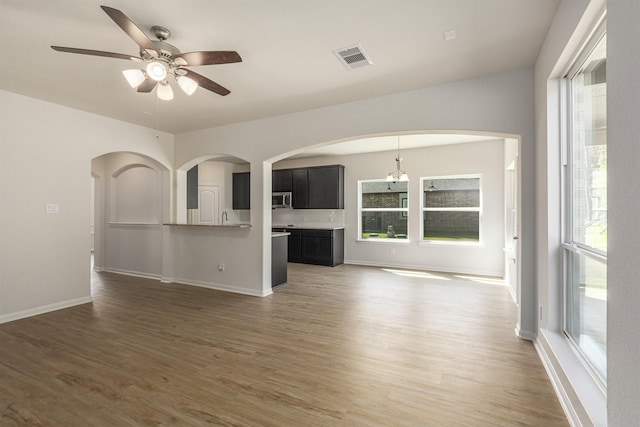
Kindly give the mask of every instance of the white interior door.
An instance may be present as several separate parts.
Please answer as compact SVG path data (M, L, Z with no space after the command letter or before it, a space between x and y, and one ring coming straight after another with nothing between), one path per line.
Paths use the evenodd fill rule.
M217 185L198 186L199 224L212 225L218 225L220 216L219 211L219 199L220 187Z
M95 192L96 180L94 176L91 176L90 199L90 217L91 221L90 226L90 240L91 252L93 255L95 248Z
M519 276L518 269L519 259L518 196L518 174L517 157L505 171L505 218L506 222L505 233L505 259L506 263L505 268L505 279L509 285L512 295L517 303L519 294Z

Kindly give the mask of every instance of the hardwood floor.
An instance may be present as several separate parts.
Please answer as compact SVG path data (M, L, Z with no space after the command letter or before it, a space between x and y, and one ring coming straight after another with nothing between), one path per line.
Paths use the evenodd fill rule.
M516 309L506 287L448 274L388 271L378 268L343 265L335 268L289 264L289 283L277 289L271 297L259 298L105 273L93 275L93 303L0 325L0 425L126 426L130 425L320 426L568 426L566 419L532 344L514 337Z

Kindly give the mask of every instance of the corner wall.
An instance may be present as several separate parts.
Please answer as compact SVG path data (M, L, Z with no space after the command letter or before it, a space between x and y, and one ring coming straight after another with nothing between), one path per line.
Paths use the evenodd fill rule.
M0 224L0 323L90 301L90 239L91 159L109 152L124 151L136 152L153 158L169 169L173 164L173 135L160 133L160 140L155 138L157 131L0 90L0 125L3 141L0 145L0 193L1 197ZM58 204L59 214L45 214L45 204Z

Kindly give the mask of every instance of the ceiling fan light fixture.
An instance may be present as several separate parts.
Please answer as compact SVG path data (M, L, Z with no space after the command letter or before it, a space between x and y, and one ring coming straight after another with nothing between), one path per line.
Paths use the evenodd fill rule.
M147 65L146 70L148 76L154 80L159 82L164 80L167 75L167 71L163 63L159 61L152 61Z
M145 64L145 69L137 71L133 70L123 73L128 83L140 93L149 93L156 87L158 82L167 84L166 77L170 74L174 75L191 76L181 84L181 88L187 93L192 93L198 86L221 96L229 95L230 91L217 83L204 76L180 67L185 66L193 66L223 64L242 62L240 55L235 51L195 51L183 53L176 47L166 42L172 33L167 29L156 25L150 29L158 40L152 40L128 17L120 10L105 5L100 8L140 47L139 56L96 50L51 45L52 49L59 52L121 59ZM165 99L174 93L170 88L159 91L164 93ZM142 74L144 80L140 82Z
M146 78L146 76L142 70L136 69L130 69L122 71L122 72L129 85L133 88L137 88Z
M178 83L178 84L183 91L188 95L192 95L196 90L198 86L198 83L192 79L188 77L181 75L179 75L175 77Z
M167 101L172 100L174 96L173 91L170 85L165 80L158 85L157 91L157 95L159 99Z

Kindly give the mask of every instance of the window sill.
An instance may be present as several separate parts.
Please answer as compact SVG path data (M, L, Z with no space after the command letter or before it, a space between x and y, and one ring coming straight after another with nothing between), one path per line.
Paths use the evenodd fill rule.
M368 239L356 239L357 244L358 243L363 243L384 244L396 244L405 245L410 243L412 242L408 239L383 238L372 238Z
M456 246L479 247L485 247L483 242L459 241L449 241L441 240L443 241L429 240L423 240L418 243L419 246Z
M607 416L606 391L589 370L563 333L540 328L538 336L534 342L537 351L539 355L559 398L567 416L571 420L577 425L588 423L579 414L585 412L590 422L596 425L606 425Z

